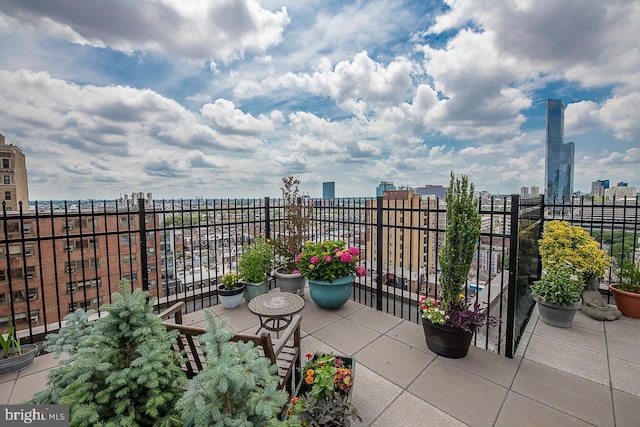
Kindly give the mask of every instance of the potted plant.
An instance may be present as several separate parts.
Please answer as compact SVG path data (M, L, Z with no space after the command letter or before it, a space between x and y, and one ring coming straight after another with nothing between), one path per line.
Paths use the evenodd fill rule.
M231 271L222 275L220 279L221 283L218 287L218 296L223 307L230 309L238 307L242 299L245 287L243 283L239 283L239 275L235 272Z
M288 399L288 392L277 389L280 379L276 373L277 367L269 359L259 356L258 350L252 343L230 342L235 332L225 329L226 320L216 324L214 316L207 308L204 312L208 322L207 331L200 339L206 362L204 368L193 378L187 391L177 405L182 414L185 425L206 426L248 425L261 426L269 426L286 425L278 419Z
M468 181L468 177L463 174L459 180L452 172L450 183L446 194L447 224L445 234L445 244L440 254L440 281L442 298L438 300L423 297L419 304L426 341L429 349L439 355L451 358L461 358L467 355L474 331L478 327L496 325L500 320L486 314L481 306L476 304L471 308L466 304L463 292L463 287L468 275L480 233L481 222L477 204L474 197L474 185Z
M31 344L26 344L21 346L20 341L17 337L14 325L11 319L9 319L9 327L7 335L0 334L0 345L3 351L2 356L0 359L0 375L11 372L23 369L32 364L38 350L37 345Z
M178 331L168 332L162 320L154 314L154 301L149 299L149 292L138 289L132 292L124 279L120 284L120 292L112 295L113 303L104 307L108 314L95 320L88 320L92 311L86 312L79 309L65 317L65 324L58 333L47 335L45 349L56 354L67 353L69 357L60 361L58 367L49 372L46 389L37 393L30 403L69 405L70 425L77 426L106 425L152 426L182 426L182 421L176 408L177 401L184 393L183 387L186 377L180 366L183 357L173 349Z
M543 322L553 326L567 328L572 326L575 313L582 307L581 298L581 293L584 287L581 277L570 269L556 266L547 270L540 280L533 283L531 289L538 303L538 307L540 318Z
M355 375L355 359L352 357L322 353L306 354L307 361L301 371L303 379L295 391L295 395L289 402L286 413L288 419L296 419L304 426L350 426L352 421L361 421L356 408L351 402Z
M365 268L359 265L359 249L353 246L347 247L345 242L341 240L336 241L328 240L321 243L306 242L301 253L296 258L301 274L308 279L310 295L317 305L324 308L337 308L343 305L350 298L355 275L365 276Z
M252 243L245 245L242 254L238 257L237 270L241 281L245 284L244 297L247 302L256 296L267 292L269 288L269 272L271 271L272 251L272 247L264 238L260 237Z
M632 261L623 261L621 266L617 273L619 282L618 284L611 284L609 287L614 296L617 308L627 317L640 318L640 266L636 263Z
M282 178L283 184L282 189L285 215L284 224L284 235L273 241L275 251L277 267L274 272L277 281L277 285L282 291L303 294L306 280L300 273L296 261L296 256L301 252L306 234L308 230L311 210L302 204L299 189L300 181L292 176Z
M598 244L587 231L580 227L571 225L565 221L554 220L545 224L543 235L539 242L539 250L543 269L549 270L555 267L568 269L582 277L585 282L599 279L605 274L605 269L611 265L611 258L604 250L600 249Z

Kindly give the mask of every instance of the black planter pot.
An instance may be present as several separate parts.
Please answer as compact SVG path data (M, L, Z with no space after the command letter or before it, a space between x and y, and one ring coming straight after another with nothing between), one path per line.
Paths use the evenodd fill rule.
M449 358L462 358L467 355L473 335L473 333L460 328L456 328L446 325L433 324L428 320L423 318L422 320L425 337L427 345L430 350L438 355Z

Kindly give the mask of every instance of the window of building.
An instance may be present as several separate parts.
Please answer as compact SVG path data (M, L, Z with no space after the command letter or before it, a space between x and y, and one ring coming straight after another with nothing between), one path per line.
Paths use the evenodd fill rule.
M5 191L5 195L4 200L8 201L12 200L11 193L10 191Z
M6 293L0 293L0 305L5 305L9 304L10 300L9 301L8 294Z
M121 246L128 246L129 244L133 245L137 244L136 243L135 235L122 235L121 238Z
M76 281L67 283L67 293L75 292L79 290L81 291L85 288L97 288L101 287L101 279L91 279L84 281Z
M7 185L11 184L11 179L10 175L4 175L3 178L3 182L6 186Z
M137 258L137 254L135 253L131 253L129 254L123 254L121 258L123 264L130 264L136 262Z
M10 162L8 158L3 158L2 161L2 167L5 169L9 169L10 167Z
M131 273L127 273L123 274L123 279L133 282L137 281L138 276L137 272L133 272Z

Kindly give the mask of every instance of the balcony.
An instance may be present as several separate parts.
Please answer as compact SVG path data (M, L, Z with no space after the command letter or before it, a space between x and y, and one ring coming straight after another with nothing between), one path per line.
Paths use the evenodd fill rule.
M613 322L598 322L579 313L572 329L553 328L537 320L535 313L529 322L518 350L513 359L472 346L467 358L455 360L438 357L427 349L421 326L352 301L336 311L329 311L315 307L306 290L305 307L302 312L303 352L326 351L354 355L357 361L354 400L363 418L361 425L384 426L396 425L481 426L637 426L640 401L640 319L623 318ZM19 403L29 398L44 385L47 371L58 362L50 355L36 357L35 364L19 373L8 374L0 377L0 403ZM240 307L228 311L218 304L211 308L217 316L228 318L232 329L253 334L258 326L258 318L251 314L243 301ZM184 323L200 326L204 324L202 311L185 314Z

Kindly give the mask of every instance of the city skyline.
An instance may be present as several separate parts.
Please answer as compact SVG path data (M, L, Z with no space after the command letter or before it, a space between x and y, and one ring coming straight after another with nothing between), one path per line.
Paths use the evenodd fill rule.
M501 2L342 1L236 0L198 4L168 0L127 3L119 1L50 3L9 0L0 3L0 132L26 155L31 200L113 199L130 192L152 193L156 198L279 197L282 176L294 175L301 180L300 191L321 198L323 182L335 182L336 197L373 196L380 181L392 181L398 186L448 185L450 171L468 175L478 189L497 194L519 194L521 186L545 188L545 99L561 99L565 105L565 140L575 142L574 191L590 192L591 183L602 178L640 188L640 124L637 117L640 98L640 53L632 35L640 23L640 3L610 0L585 9L579 1Z

